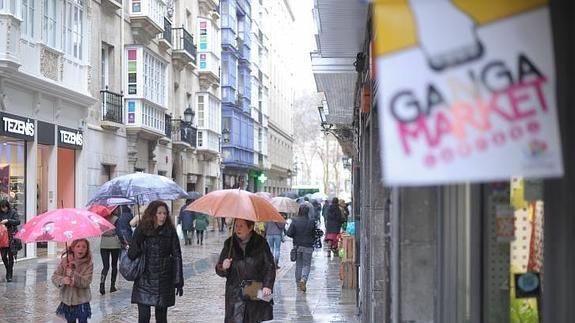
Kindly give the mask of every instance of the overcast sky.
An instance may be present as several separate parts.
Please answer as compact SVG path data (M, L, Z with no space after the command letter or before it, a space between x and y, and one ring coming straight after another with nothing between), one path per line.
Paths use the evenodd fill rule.
M315 29L312 12L313 4L313 0L292 0L291 3L295 18L296 32L296 45L300 47L297 50L298 55L297 56L298 63L294 72L296 76L296 97L303 92L316 92L316 87L311 68L310 52L315 51L315 44L314 35Z

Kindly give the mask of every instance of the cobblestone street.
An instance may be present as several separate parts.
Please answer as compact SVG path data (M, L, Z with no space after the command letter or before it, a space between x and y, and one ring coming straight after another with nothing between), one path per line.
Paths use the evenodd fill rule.
M289 262L289 251L292 245L288 238L282 245L281 259L274 291L274 322L356 322L355 295L354 290L342 290L338 280L339 258L328 258L324 252L315 252L312 264L307 293L298 292L294 279L295 263ZM214 266L226 236L224 233L209 231L203 246L182 246L185 278L184 295L176 298L176 305L168 310L168 320L172 322L223 322L224 314L224 296L225 280L214 273ZM50 282L50 278L58 263L59 258L19 261L15 268L13 282L5 283L3 265L0 270L0 322L63 322L54 313L59 302L58 291ZM118 291L112 294L107 293L101 297L99 293L99 274L102 268L98 246L99 239L91 239L95 265L92 287L92 322L137 322L137 307L130 302L132 283L118 278ZM109 289L109 276L106 288Z

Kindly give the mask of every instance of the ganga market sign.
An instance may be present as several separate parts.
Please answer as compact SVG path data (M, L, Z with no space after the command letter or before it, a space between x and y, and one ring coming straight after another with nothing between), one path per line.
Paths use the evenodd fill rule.
M545 0L512 1L456 0L377 0L375 10L378 96L384 179L385 185L419 185L471 181L508 180L511 176L542 177L562 176L563 169L555 102L554 83L555 79L549 13Z

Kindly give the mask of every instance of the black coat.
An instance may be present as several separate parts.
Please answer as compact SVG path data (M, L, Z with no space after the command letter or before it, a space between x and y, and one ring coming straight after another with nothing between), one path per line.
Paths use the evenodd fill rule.
M139 227L136 228L128 253L129 259L135 259L143 253L145 256L145 268L142 276L134 282L131 301L133 303L163 307L173 306L175 303L175 288L183 286L182 258L179 240L177 236L176 229L167 225L163 225L148 233L143 232Z
M293 238L293 243L295 246L310 247L314 247L315 230L316 226L315 221L303 216L297 216L293 218L286 235Z
M326 232L329 233L340 233L341 228L342 224L342 214L340 209L338 205L334 205L332 204L329 208L326 215Z
M225 323L251 323L260 322L273 319L273 310L271 302L257 301L246 301L242 299L240 283L244 280L255 280L263 283L263 287L269 288L273 290L275 280L276 272L274 259L267 242L263 237L253 232L251 237L245 248L245 252L241 249L239 240L235 234L226 240L215 269L218 276L227 277L225 295ZM233 259L231 267L226 271L223 270L222 265L224 259L228 258L230 242L233 238L233 245L231 257Z

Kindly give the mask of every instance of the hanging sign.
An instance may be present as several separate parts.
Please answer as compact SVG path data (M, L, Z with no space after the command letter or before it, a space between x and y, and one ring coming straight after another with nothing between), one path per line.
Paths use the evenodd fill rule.
M422 185L454 182L506 180L512 176L539 177L554 177L563 175L563 169L556 110L554 82L555 78L549 12L545 0L501 0L495 1L473 0L377 0L374 15L376 38L379 122L382 147L384 182L388 185Z

